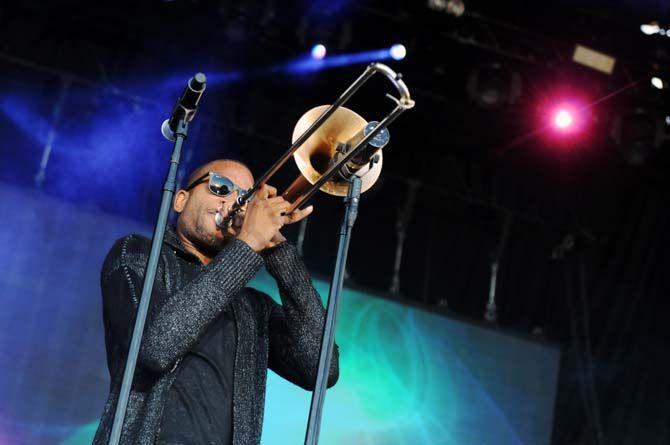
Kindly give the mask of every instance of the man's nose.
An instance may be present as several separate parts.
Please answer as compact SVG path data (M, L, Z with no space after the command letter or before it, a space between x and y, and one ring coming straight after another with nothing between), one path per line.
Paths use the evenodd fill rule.
M228 198L222 199L219 202L220 207L226 210L227 210L231 209L233 205L237 202L237 196L232 194L227 197ZM240 211L245 211L246 209L246 202L240 209Z

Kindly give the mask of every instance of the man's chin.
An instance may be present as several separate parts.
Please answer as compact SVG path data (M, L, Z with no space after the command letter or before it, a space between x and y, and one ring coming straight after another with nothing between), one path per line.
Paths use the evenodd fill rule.
M209 255L214 255L220 251L229 241L230 237L218 230L214 232L202 230L200 229L197 237L198 241L198 249Z
M223 247L230 241L227 239L222 239L218 238L210 239L205 242L201 241L198 246L199 249L209 256L214 256L223 249Z

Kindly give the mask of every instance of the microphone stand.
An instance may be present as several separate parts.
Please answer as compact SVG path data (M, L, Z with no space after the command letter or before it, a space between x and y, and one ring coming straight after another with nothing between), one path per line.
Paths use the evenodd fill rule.
M183 142L187 138L188 124L188 116L183 116L179 121L175 133L174 146L167 177L163 187L163 191L160 209L152 240L152 246L146 269L142 291L127 359L125 366L121 389L117 403L114 420L108 445L118 445L120 439L138 356L153 287L164 237L165 230L176 185L176 178Z
M310 410L304 445L314 445L318 444L321 417L334 343L334 337L337 315L344 276L348 250L351 234L357 216L362 184L360 176L354 175L350 179L348 194L345 200L345 213L340 229L338 247L334 270L330 287L322 340L320 349L316 383L312 394Z

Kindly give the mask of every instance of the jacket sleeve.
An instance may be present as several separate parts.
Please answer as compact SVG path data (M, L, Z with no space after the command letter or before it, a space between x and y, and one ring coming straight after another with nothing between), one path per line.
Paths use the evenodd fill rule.
M315 388L318 365L318 361L325 317L325 311L319 295L313 286L308 272L295 247L287 242L283 243L263 254L268 271L276 281L279 289L282 305L280 306L267 296L270 313L269 318L269 358L268 367L284 378L308 391ZM330 366L327 387L333 387L339 378L339 349L335 343Z
M165 254L161 254L157 276L154 286L138 358L139 365L161 373L169 371L176 362L187 353L203 334L208 326L263 265L263 258L241 240L233 240L225 246L209 264L191 281L168 296L166 288L175 288L162 280L174 279L165 270L166 265ZM142 289L145 269L151 246L149 239L131 235L117 241L106 257L101 274L101 285L103 297L103 310L108 340L122 348L123 354L127 354L129 348Z

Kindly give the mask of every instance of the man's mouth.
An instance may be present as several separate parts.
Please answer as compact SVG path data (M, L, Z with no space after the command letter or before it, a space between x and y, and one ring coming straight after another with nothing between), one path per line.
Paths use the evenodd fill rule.
M209 214L215 214L220 213L224 216L227 216L229 209L230 208L224 208L223 206L219 206L219 207L208 209L207 212Z
M225 209L222 207L217 207L219 208L208 209L206 214L212 215L215 219L215 223L220 229L224 229L217 223L216 219L223 221L223 219L227 218L230 212L230 208ZM236 232L240 230L242 226L243 219L238 217L232 218L232 223L229 227L233 229Z

